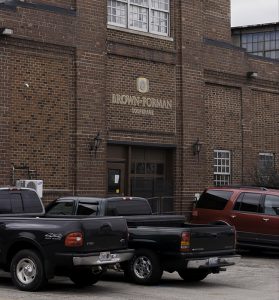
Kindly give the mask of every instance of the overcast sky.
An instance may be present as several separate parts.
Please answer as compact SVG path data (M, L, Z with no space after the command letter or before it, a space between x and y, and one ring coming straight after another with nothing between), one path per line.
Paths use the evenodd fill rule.
M231 20L232 26L252 25L266 23L275 22L279 22L279 0L231 0L231 11L232 15Z

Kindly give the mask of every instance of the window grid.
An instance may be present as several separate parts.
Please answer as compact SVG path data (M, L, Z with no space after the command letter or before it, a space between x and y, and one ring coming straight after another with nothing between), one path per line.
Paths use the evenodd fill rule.
M136 30L145 32L149 32L155 34L167 36L169 35L169 20L170 4L170 0L107 0L108 16L108 24Z
M264 57L272 58L273 59L279 59L279 31L272 31L268 32L262 32L254 33L242 34L241 37L241 46L246 49L246 51L252 54Z
M231 181L231 158L230 151L224 150L214 150L214 185L216 186L220 186L229 185Z
M274 154L272 153L259 153L259 165L260 169L266 170L264 169L270 169L268 170L274 169L275 165Z

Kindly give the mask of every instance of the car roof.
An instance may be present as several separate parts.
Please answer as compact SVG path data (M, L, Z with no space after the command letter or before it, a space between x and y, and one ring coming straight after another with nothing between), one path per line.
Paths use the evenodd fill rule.
M138 200L147 201L147 199L139 197L100 197L82 196L68 196L66 197L61 197L56 200L57 201L73 200L80 201L90 202L103 201L116 201L120 199L125 200Z
M257 192L263 194L270 194L279 195L279 189L272 189L263 187L253 186L224 186L220 187L210 187L205 190L222 190L236 192Z

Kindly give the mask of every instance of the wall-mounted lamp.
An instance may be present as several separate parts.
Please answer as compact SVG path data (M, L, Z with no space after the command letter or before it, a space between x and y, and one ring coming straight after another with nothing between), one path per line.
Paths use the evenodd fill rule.
M199 155L202 147L202 142L201 144L198 137L196 141L192 146L193 152L194 157L196 155L198 155L198 159L199 159Z
M90 151L94 153L95 158L96 158L96 154L98 149L99 148L102 141L102 138L100 136L100 132L98 132L96 136L94 138L92 142L90 142Z
M10 36L13 35L13 30L9 28L0 28L0 35Z
M247 78L254 79L256 79L258 77L258 73L256 72L247 72L246 76L247 74Z

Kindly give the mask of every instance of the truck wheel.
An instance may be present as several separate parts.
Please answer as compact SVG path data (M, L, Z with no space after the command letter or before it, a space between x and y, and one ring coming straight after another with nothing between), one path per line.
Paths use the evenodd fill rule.
M44 267L42 259L38 253L33 250L26 249L18 252L12 259L10 269L12 280L15 286L19 289L25 291L36 291L42 288L46 284L47 280L45 274Z
M94 284L99 280L103 273L102 271L95 273L90 269L79 269L77 270L73 270L70 276L69 276L72 281L76 286L81 288L83 287L90 286Z
M129 278L136 283L150 285L158 283L162 276L163 271L158 257L155 253L149 250L145 249L140 249L135 252L133 258L129 262L128 266L124 270L124 277Z
M182 270L178 271L179 274L182 279L186 282L197 282L202 280L206 278L209 273L207 270L199 270L193 269L195 270L186 269L188 270Z

